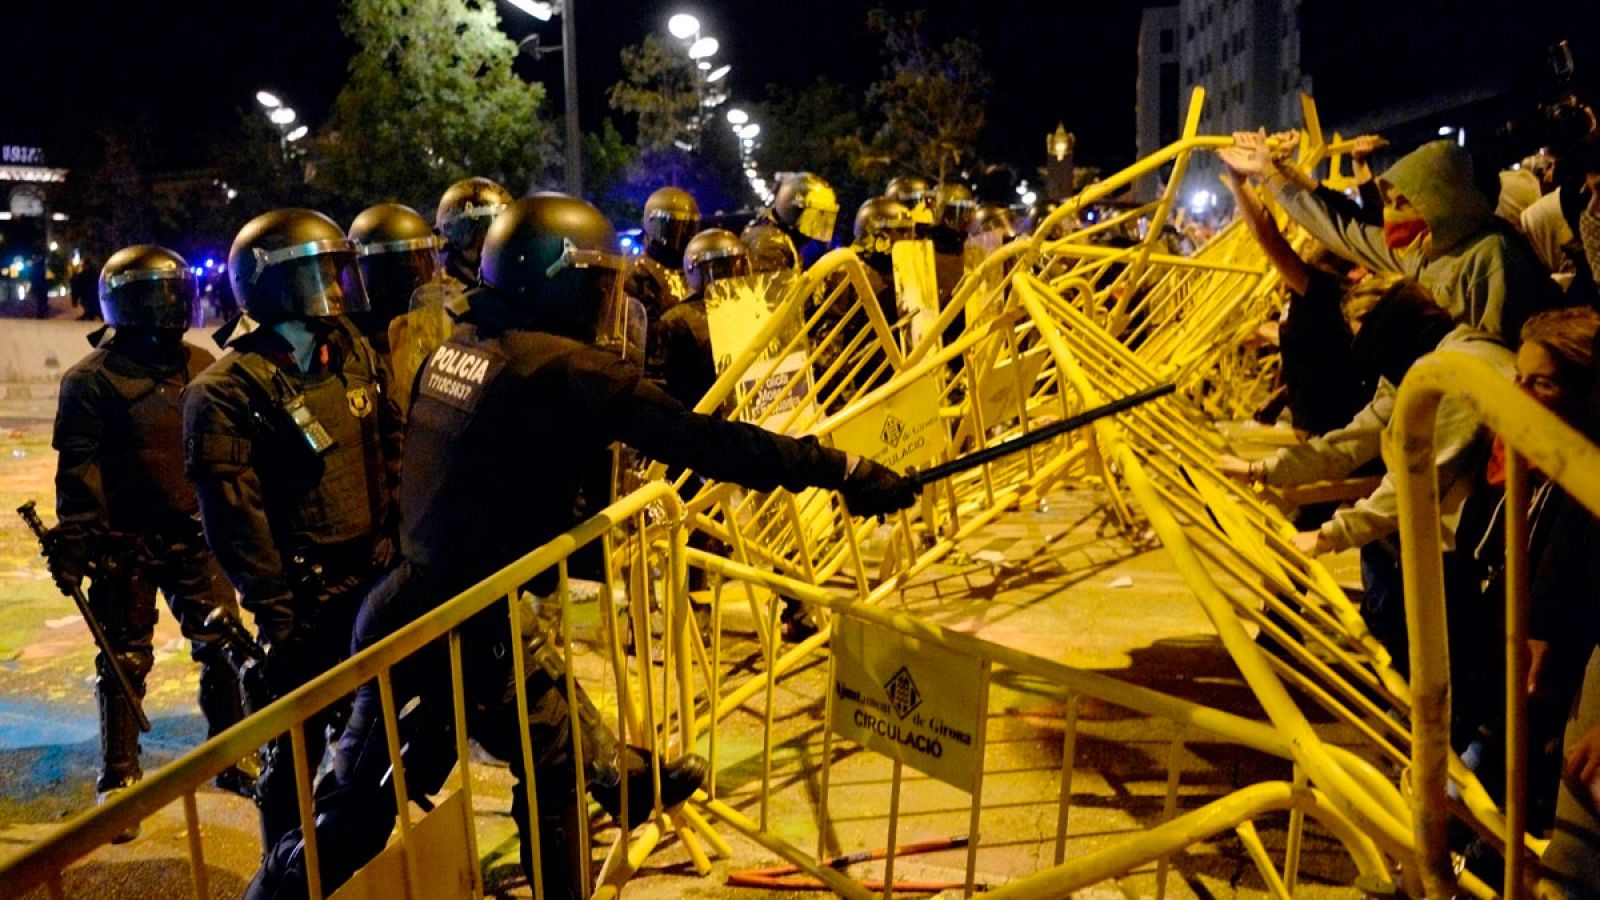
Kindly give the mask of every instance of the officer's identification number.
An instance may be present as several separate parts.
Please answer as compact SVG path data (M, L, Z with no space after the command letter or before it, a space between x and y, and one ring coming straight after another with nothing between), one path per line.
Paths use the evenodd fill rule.
M504 358L468 348L448 343L441 346L430 356L421 379L420 392L422 396L429 397L466 412L474 411L487 385L504 365Z

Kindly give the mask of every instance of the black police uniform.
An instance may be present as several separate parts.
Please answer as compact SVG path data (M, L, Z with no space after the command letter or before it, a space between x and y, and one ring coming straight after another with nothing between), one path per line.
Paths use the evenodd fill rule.
M681 405L692 409L714 384L717 377L703 293L672 308L652 327L648 344L647 369L648 375Z
M402 547L407 561L387 577L362 607L353 649L367 647L575 524L572 512L585 469L610 442L621 441L659 460L759 490L813 486L836 488L845 482L845 456L809 438L795 440L751 426L692 414L641 375L639 368L589 345L552 334L513 328L514 317L488 292L473 295L467 320L423 368L409 419L401 494ZM331 790L326 784L318 804L318 835L324 888L331 890L383 848L396 815L378 691L370 684L359 690L352 718L342 737ZM527 678L545 897L577 896L577 867L588 864L578 837L569 714L563 683L535 664ZM468 729L481 746L509 763L517 779L512 812L521 829L523 866L533 872L510 651L502 602L466 627ZM445 655L438 646L394 670L396 703L412 707L401 722L408 786L417 795L436 792L454 763L453 717ZM302 847L292 834L271 851L248 897L302 896L304 886Z
M382 399L372 350L347 320L337 319L324 326L309 373L301 373L285 340L268 327L232 339L229 352L198 376L184 392L185 467L196 486L208 542L268 645L267 681L277 697L331 667L347 656L354 617L363 597L392 555L392 490L397 477L398 431ZM268 747L257 792L268 846L298 821L298 804L287 736ZM313 720L307 727L308 752L313 764L323 753L324 722Z
M163 347L134 333L118 333L67 371L62 380L52 442L59 455L55 482L59 523L52 540L62 553L97 562L88 591L89 602L121 664L142 696L152 663L156 592L160 590L201 666L199 702L211 736L238 722L242 714L238 685L223 654L219 634L206 626L206 617L219 608L236 615L235 595L202 541L195 492L183 475L181 391L213 360L203 349L184 344ZM107 661L101 653L96 660L103 767L96 786L100 792L123 786L141 777L139 734L133 710L112 683Z

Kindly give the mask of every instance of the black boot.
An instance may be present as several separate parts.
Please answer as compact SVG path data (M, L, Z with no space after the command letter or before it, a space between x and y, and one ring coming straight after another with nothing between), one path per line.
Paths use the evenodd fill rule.
M233 668L220 658L202 659L198 702L207 723L207 737L213 737L240 721L245 716L239 683ZM216 787L254 800L256 783L260 773L259 755L252 754L219 774L214 781Z
M102 804L141 779L139 732L134 713L127 700L102 677L96 680L96 696L99 709L102 764L101 773L96 783L96 804ZM126 843L140 834L140 825L136 823L113 838L113 843Z

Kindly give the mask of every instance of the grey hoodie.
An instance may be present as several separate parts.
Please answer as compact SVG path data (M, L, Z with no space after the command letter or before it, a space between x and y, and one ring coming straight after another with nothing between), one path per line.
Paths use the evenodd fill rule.
M1396 387L1381 377L1373 400L1342 428L1279 452L1266 461L1266 482L1273 487L1289 487L1321 480L1342 478L1366 462L1380 457L1381 436L1392 418ZM1445 396L1440 403L1435 425L1435 456L1444 546L1446 550L1454 548L1454 534L1463 504L1482 478L1490 441L1470 403L1459 397ZM1386 474L1379 487L1369 496L1340 509L1320 530L1335 552L1389 537L1398 531L1398 512L1392 477ZM1461 324L1443 337L1435 349L1458 351L1485 361L1511 378L1515 370L1515 356L1490 335Z
M1560 292L1523 237L1495 216L1488 200L1474 185L1470 155L1450 140L1430 142L1403 157L1379 177L1411 202L1430 229L1421 247L1397 251L1386 246L1382 228L1359 220L1317 195L1281 178L1268 179L1269 187L1291 218L1332 250L1376 272L1398 273L1415 278L1459 321L1496 335L1509 347L1518 345L1522 323L1533 313L1563 305Z

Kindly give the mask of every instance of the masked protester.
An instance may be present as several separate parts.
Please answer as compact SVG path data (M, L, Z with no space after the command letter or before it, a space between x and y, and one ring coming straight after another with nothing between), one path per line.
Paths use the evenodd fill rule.
M183 342L184 330L195 323L196 283L187 263L177 253L152 245L136 245L113 254L99 275L99 307L107 327L90 336L95 349L62 377L52 443L58 454L56 481L58 526L46 536L51 573L65 594L89 576L88 601L122 667L141 696L152 664L157 590L161 591L200 665L199 704L212 737L242 717L239 686L223 651L222 635L206 620L214 611L238 619L234 594L203 543L194 490L183 476L181 391L213 360L208 352ZM99 803L142 778L136 713L111 680L110 660L96 656L96 695L100 719L101 770L95 785ZM217 785L249 796L253 792L254 761L218 775ZM118 838L127 841L139 833L136 827Z
M424 218L412 208L392 202L372 206L355 217L347 238L358 247L362 276L371 309L350 314L350 318L369 341L376 353L385 384L385 395L394 406L394 414L403 421L420 357L405 358L406 372L395 369L393 349L397 344L391 335L403 346L410 334L410 321L396 328L395 323L410 311L412 298L421 287L438 283L444 273L439 256L441 241Z
M1377 179L1384 199L1383 224L1375 227L1337 193L1318 186L1296 170L1287 150L1293 138L1284 135L1277 152L1270 150L1264 132L1235 134L1236 146L1218 151L1230 168L1246 175L1266 175L1265 184L1290 217L1329 249L1373 272L1403 275L1418 280L1457 321L1494 334L1508 346L1516 344L1522 323L1533 313L1563 305L1560 292L1522 235L1494 214L1492 202L1475 186L1471 156L1453 141L1434 141L1406 154Z
M456 332L424 368L409 427L401 497L404 561L366 602L354 642L357 649L371 644L574 525L572 509L584 469L606 444L620 440L662 461L761 490L818 486L840 489L854 511L865 514L901 508L914 500L911 483L883 467L824 448L812 438L798 440L688 412L624 360L591 346L601 312L619 288L625 267L611 225L589 203L563 195L541 194L515 202L496 220L485 243L482 290L474 294ZM535 778L541 817L530 823L521 784L514 790L513 814L521 830L524 865L550 898L576 897L586 849L578 846L568 702L578 703L591 778L606 784L642 777L639 752L619 747L581 696L568 699L558 657L538 635L528 647L507 647L503 611L485 617L494 624L466 634L468 729L483 748L509 762L517 779ZM396 817L393 792L383 779L389 768L378 691L364 686L317 816L323 887L331 891L383 847ZM455 761L450 681L437 654L395 669L397 704L416 704L403 722L408 787L421 794L436 791ZM291 836L271 851L249 897L303 895L304 861ZM527 687L535 771L523 772L509 652L532 652ZM691 755L663 767L662 800L670 806L688 797L705 776L705 762ZM649 797L648 781L630 780L630 798ZM532 841L538 836L543 871L532 871ZM595 797L616 815L618 796L610 791ZM540 578L532 587L549 592L554 579Z
M228 352L194 379L183 393L184 468L196 487L207 542L255 620L266 652L266 682L279 697L345 658L359 600L393 558L393 488L397 478L398 431L382 395L374 351L344 315L370 308L360 274L358 249L330 219L311 210L282 209L256 217L240 230L229 255L229 277L245 313L227 333ZM271 846L299 817L287 735L267 747L257 794L267 846ZM327 719L306 723L309 758L321 758Z

